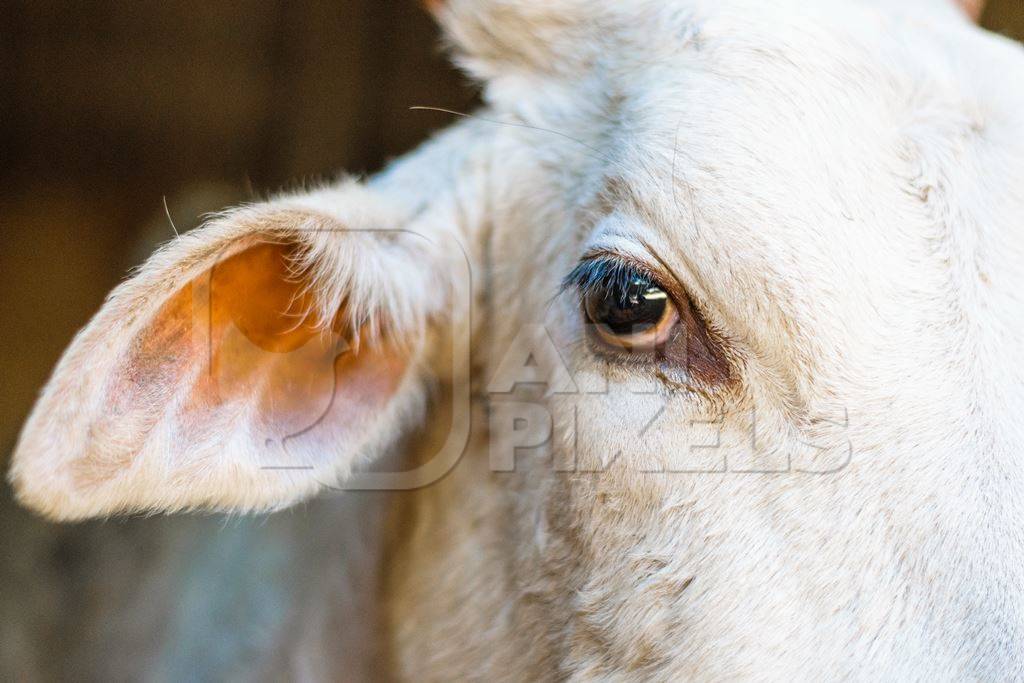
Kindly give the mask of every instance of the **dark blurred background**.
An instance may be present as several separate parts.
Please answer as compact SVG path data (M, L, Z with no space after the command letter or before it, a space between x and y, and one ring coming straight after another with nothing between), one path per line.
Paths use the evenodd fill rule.
M442 56L434 23L414 0L236 0L232 2L153 0L70 2L66 0L0 1L0 350L0 466L13 446L18 429L59 354L113 286L158 243L174 236L168 214L179 230L193 226L200 214L301 182L329 177L342 170L358 173L373 171L452 120L444 114L408 110L415 104L464 110L474 107L475 92ZM148 549L127 531L88 537L86 528L50 526L13 507L5 485L0 494L0 539L6 556L0 563L0 672L57 672L44 644L56 628L43 615L82 608L85 570L80 567L93 542L135 560L158 561L160 548ZM1024 1L991 0L984 25L1019 39L1024 37ZM37 632L14 629L10 623L25 617L24 610L40 613ZM63 586L57 596L46 585Z

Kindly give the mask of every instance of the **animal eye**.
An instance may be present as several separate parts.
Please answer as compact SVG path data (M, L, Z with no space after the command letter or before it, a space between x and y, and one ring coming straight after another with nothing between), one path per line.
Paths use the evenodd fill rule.
M663 286L655 272L634 261L610 252L593 252L582 259L562 283L563 290L573 289L579 294L586 323L586 333L593 346L602 346L608 356L637 355L632 359L644 364L655 362L664 380L686 387L701 385L706 388L722 386L732 378L733 373L721 333L711 331L702 315L685 292L679 288Z
M598 341L619 349L634 351L651 351L664 347L679 320L679 315L676 307L667 293L647 276L639 273L627 271L594 283L585 290L583 304L584 312Z

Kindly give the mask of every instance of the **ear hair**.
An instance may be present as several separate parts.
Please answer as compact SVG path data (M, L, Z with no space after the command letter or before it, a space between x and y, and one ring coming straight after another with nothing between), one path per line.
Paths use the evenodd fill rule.
M72 519L130 511L169 511L202 508L248 510L280 508L312 494L325 482L347 477L355 463L397 432L416 404L420 388L415 376L429 318L446 308L442 245L389 229L402 227L399 212L371 190L350 182L333 188L227 212L163 247L130 279L117 288L64 355L25 426L12 459L10 478L21 502L52 518Z
M490 80L512 71L528 72L535 74L576 74L593 60L595 27L599 25L606 12L599 3L588 0L549 0L545 2L531 2L519 0L425 0L425 5L434 15L445 31L448 40L454 49L456 61L471 74L484 80Z

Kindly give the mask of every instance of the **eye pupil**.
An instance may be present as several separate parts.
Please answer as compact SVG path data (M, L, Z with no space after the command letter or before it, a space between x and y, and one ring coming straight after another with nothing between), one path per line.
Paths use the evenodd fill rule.
M592 322L604 327L612 334L622 336L640 334L656 326L664 317L668 303L668 298L665 292L643 276L634 276L628 280L610 284L597 294L589 296L586 303L587 314Z

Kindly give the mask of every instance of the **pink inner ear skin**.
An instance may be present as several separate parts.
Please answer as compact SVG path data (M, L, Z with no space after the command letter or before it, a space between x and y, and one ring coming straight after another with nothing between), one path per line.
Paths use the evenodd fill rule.
M970 18L976 22L980 20L982 16L986 2L986 0L956 0L958 5L967 13Z
M407 366L406 353L388 338L373 344L350 345L351 336L338 324L322 326L311 313L313 301L306 282L288 269L294 246L262 242L222 261L174 294L135 341L121 372L109 386L108 412L94 428L126 447L116 452L106 449L101 457L91 451L75 468L80 484L101 483L129 465L145 441L144 433L169 416L185 448L190 441L226 438L234 428L250 429L255 444L279 442L300 433L314 436L319 431L332 442L349 440L386 406L401 382Z

